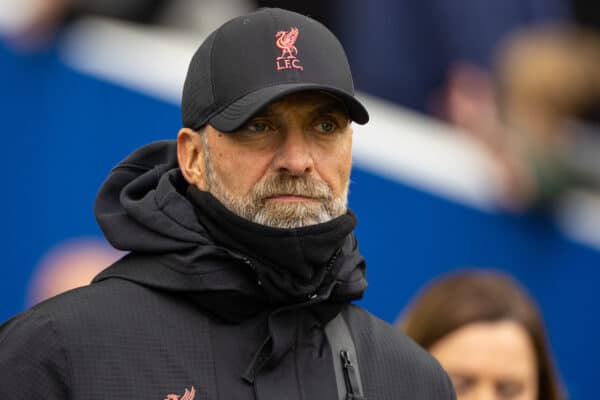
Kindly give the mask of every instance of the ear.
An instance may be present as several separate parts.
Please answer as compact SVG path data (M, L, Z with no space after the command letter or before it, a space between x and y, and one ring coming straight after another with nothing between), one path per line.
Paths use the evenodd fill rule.
M182 128L179 132L177 138L177 151L179 166L182 174L188 183L195 185L199 189L204 191L208 190L207 183L205 177L205 164L203 148L204 144L200 133L187 128Z

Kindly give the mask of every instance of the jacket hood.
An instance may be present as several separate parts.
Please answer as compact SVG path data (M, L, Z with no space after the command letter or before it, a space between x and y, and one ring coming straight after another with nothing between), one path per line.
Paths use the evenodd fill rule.
M243 220L227 210L212 195L189 196L189 186L178 169L175 141L162 141L149 144L134 152L115 167L99 191L95 208L96 218L108 241L117 248L131 253L96 277L95 281L116 277L127 279L152 287L191 293L224 292L253 299L260 304L288 305L321 292L322 300L348 301L360 297L366 287L364 259L360 255L352 231L356 219L351 212L330 222L289 231L266 227ZM253 248L262 248L262 253L274 253L277 244L290 250L277 259L252 253ZM260 247L260 243L252 242L246 247L237 245L251 237L263 235L267 246ZM331 249L324 249L322 243L331 243ZM229 234L223 235L218 229L225 229ZM208 201L194 201L194 198L203 198ZM337 230L338 238L332 237ZM322 253L316 258L313 253Z
M162 141L149 144L132 153L114 168L102 186L97 197L94 211L98 222L106 238L115 248L126 251L160 253L183 251L204 244L209 244L205 231L196 218L193 206L185 198L185 188L187 184L179 173L175 141Z
M108 241L115 247L130 253L97 276L94 282L116 278L129 280L161 291L176 292L179 298L187 299L206 311L230 322L237 322L260 313L267 313L269 334L247 370L249 376L264 364L258 356L267 350L269 363L277 363L294 342L293 320L301 309L316 315L323 325L337 314L346 303L361 297L367 285L365 277L365 261L359 253L357 243L352 233L356 217L350 212L327 223L287 232L239 220L239 216L227 211L211 194L188 196L190 187L178 169L175 141L163 141L147 145L134 152L113 169L99 192L95 207L96 218ZM282 248L296 249L288 260L282 255L275 259L252 253L252 247L237 246L236 240L249 245L248 232L252 235L263 236L265 241L279 241ZM328 263L320 263L324 258L314 257L311 251L328 252ZM334 248L324 249L320 242L335 243ZM271 242L261 252L275 248Z

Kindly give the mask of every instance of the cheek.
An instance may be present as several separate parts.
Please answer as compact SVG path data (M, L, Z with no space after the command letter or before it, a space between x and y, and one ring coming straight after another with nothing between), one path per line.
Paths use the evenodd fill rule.
M337 177L340 187L340 191L344 190L349 181L352 165L352 153L350 144L345 146L341 147L336 157L332 158L332 163L334 163L335 167L333 167L336 171Z
M315 166L318 174L331 188L336 196L342 193L349 181L352 164L352 156L351 137L350 135L326 148L321 148L317 150L315 159Z
M223 185L232 193L242 195L249 193L254 186L264 175L268 164L268 160L264 160L256 154L249 154L243 151L236 151L234 152L216 152L213 158L213 167L217 176Z

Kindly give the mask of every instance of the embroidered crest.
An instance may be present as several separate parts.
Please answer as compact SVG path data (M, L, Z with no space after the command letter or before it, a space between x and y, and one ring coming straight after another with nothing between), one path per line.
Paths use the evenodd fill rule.
M282 51L280 56L276 58L276 66L278 71L292 69L303 70L303 66L300 64L300 60L297 58L298 50L295 44L299 34L299 28L293 27L288 31L278 31L275 36L276 40L275 44Z
M193 400L195 396L195 387L194 389L193 385L189 391L186 387L185 389L185 393L181 396L174 394L168 394L164 400Z

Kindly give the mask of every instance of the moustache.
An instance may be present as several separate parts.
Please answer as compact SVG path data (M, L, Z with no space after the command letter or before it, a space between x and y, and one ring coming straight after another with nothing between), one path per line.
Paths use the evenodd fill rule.
M293 176L280 174L266 178L258 183L253 190L252 197L257 201L263 202L270 197L284 195L290 195L306 197L318 199L322 201L327 201L333 198L332 192L328 185L324 182L311 177L301 176Z

